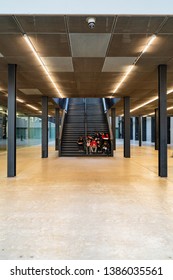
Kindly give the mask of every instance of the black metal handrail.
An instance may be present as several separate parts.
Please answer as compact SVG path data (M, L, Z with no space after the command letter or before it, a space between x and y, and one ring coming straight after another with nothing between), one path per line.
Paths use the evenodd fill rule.
M85 132L85 139L86 141L87 133L87 109L86 98L84 98L84 122L85 128L84 126Z
M109 114L107 109L106 104L105 98L102 98L103 107L107 122L109 130L110 139L111 145L111 155L113 155L113 143L114 139L111 125L109 117Z
M65 120L68 110L69 102L69 98L66 99L65 107L62 114L61 122L61 126L59 136L59 156L61 156L61 150L62 138L64 126Z

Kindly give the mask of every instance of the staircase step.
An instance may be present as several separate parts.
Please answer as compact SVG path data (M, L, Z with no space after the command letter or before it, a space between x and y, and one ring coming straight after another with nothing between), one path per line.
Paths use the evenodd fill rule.
M62 141L61 152L61 156L108 156L103 154L96 154L86 155L86 151L80 151L77 144L77 140L80 136L85 137L85 119L87 122L87 135L93 136L96 131L108 133L109 129L108 128L107 120L104 115L102 103L101 98L71 98L69 101L68 113L67 113L64 125ZM86 103L86 119L85 116L85 107L84 100Z

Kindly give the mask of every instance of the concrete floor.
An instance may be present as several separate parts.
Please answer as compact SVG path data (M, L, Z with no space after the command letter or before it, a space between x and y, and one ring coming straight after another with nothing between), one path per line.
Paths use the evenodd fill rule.
M6 178L6 153L0 153L0 259L134 259L173 259L173 159L169 150L169 177L166 179L157 177L157 152L151 147L132 147L132 159L124 159L122 147L118 147L114 158L58 158L53 146L49 148L49 159L40 159L41 150L39 146L21 148L17 152L17 178Z

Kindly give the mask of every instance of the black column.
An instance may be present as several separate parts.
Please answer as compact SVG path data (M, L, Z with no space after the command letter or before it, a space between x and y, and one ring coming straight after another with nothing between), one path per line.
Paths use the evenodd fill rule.
M151 117L151 142L154 143L155 141L155 117Z
M42 158L47 158L48 156L48 98L47 96L43 96L42 99Z
M155 150L158 150L159 146L159 141L158 130L159 126L158 121L158 108L156 108L155 111Z
M142 141L146 141L147 133L147 126L146 117L142 117Z
M130 158L130 97L124 97L124 157L126 158Z
M112 108L111 111L111 116L112 122L111 121L112 125L113 140L113 150L116 150L116 133L115 124L116 126L115 120L115 116L116 116L115 112L115 108Z
M170 117L167 117L167 144L171 144L171 122Z
M159 163L159 176L162 177L167 177L167 65L159 65L158 68L158 93L159 101L158 99L159 108L158 106L159 118L159 155L158 159Z
M133 140L133 118L131 116L130 121L130 139Z
M5 110L5 114L2 115L2 137L3 139L7 139L7 117L6 112Z
M59 150L59 109L57 108L55 108L55 150Z
M138 136L139 130L139 121L138 117L135 117L135 140L139 140L139 134Z
M8 177L12 177L16 176L16 73L17 65L13 64L9 64L8 67L8 145L7 154L8 152L7 161L7 175Z
M142 146L142 118L140 115L138 118L138 132L139 146Z

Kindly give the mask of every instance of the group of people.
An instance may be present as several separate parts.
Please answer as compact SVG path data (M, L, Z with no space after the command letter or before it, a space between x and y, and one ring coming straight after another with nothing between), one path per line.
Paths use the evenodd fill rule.
M80 136L77 141L78 147L80 152L81 151L86 151L86 153L87 155L92 154L101 153L109 155L110 153L110 140L109 135L108 133L104 133L96 132L93 137L91 136L90 135L85 138L85 137Z

